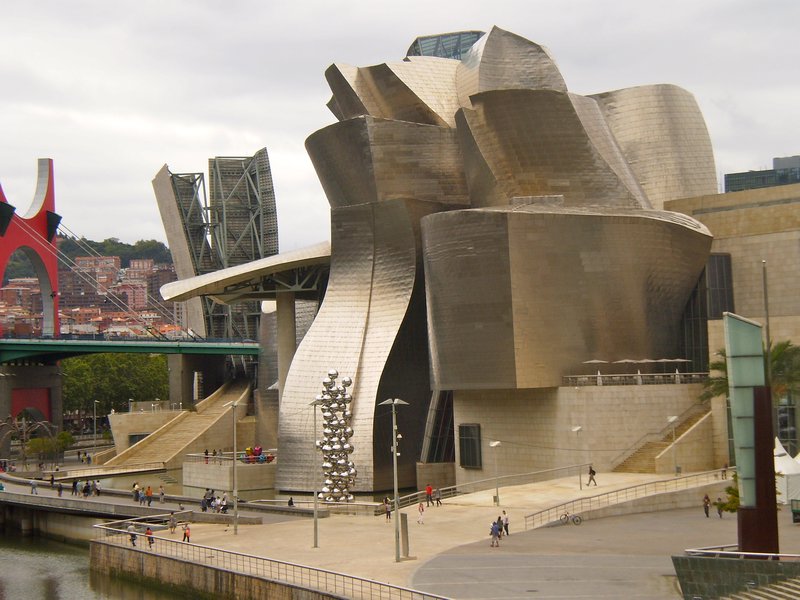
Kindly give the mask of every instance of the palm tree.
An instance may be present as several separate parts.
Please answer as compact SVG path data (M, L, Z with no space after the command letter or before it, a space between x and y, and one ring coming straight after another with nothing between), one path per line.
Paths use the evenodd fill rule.
M774 344L770 349L770 368L771 380L766 383L770 385L773 400L782 398L800 387L800 346L793 345L791 341L785 340ZM728 386L726 353L724 349L720 349L714 354L719 358L709 363L709 372L715 374L710 376L704 383L705 389L699 398L704 401L717 396L728 396Z

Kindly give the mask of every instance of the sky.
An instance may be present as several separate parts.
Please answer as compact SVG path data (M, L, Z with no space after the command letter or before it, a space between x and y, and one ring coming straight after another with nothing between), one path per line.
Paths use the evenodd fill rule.
M35 191L37 158L54 159L57 211L70 231L90 239L117 238L129 244L144 238L167 242L150 181L165 162L173 172L207 172L207 159L214 156L245 156L267 146L275 185L281 252L329 239L329 206L304 147L307 136L336 121L325 105L331 96L323 71L334 62L363 66L401 60L416 36L471 29L487 31L495 25L548 47L572 93L587 94L646 84L673 83L693 92L707 121L720 182L724 173L772 168L772 157L800 155L800 46L797 42L800 4L797 0L674 0L665 3L642 0L552 0L424 2L228 0L135 0L39 0L32 2L0 1L0 184L19 214L25 214Z

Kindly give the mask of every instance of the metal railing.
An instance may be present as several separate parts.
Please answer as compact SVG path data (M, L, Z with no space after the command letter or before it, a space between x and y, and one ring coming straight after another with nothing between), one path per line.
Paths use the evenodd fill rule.
M726 558L772 560L800 561L800 554L744 552L738 550L738 544L728 544L683 550L688 556L704 556L716 558Z
M720 480L724 469L720 469L679 477L674 477L629 487L588 497L578 499L551 507L525 516L525 530L550 524L558 521L564 513L577 514L612 506L624 502L657 494L693 488Z
M233 451L226 451L221 453L205 455L204 453L190 453L185 455L184 462L193 463L218 464L224 464L228 466L234 460ZM277 458L277 449L271 449L259 456L247 456L243 450L237 452L239 464L270 464L276 462Z
M580 464L523 473L488 478L441 488L439 490L442 499L452 498L461 495L493 489L497 486L504 487L534 483L574 475L578 477L580 484L580 478L587 470L591 463L582 463ZM397 498L400 509L425 501L425 491L418 491ZM384 514L384 506L380 503L376 508L376 514Z
M218 569L235 572L314 590L342 596L356 600L447 600L446 597L332 571L256 556L154 536L150 546L148 538L143 533L149 524L162 531L169 518L169 514L143 519L132 519L94 526L97 535L95 541L128 548L130 552L150 552L174 559ZM132 524L138 543L135 548L131 546L131 533L127 528Z
M597 386L648 385L682 384L703 383L708 377L708 372L699 372L697 373L656 373L581 375L568 375L562 377L563 386L568 387Z
M59 471L60 475L55 478L58 480L87 479L97 479L110 476L131 473L165 470L165 466L164 462L149 462L129 465L88 467L84 468Z

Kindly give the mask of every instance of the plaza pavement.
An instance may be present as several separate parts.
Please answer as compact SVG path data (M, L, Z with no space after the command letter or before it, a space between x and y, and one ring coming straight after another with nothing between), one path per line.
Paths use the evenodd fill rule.
M698 493L698 509L584 521L581 526L557 526L524 532L524 515L574 499L665 478L657 475L602 473L597 475L600 486L580 489L576 477L500 489L501 508L492 506L494 489L449 499L440 507L426 508L424 524L418 524L416 506L402 509L408 516L409 554L415 558L395 563L394 528L383 516L372 517L335 515L319 521L319 548L313 549L313 523L309 520L289 520L267 526L240 526L237 537L225 525L198 524L193 527L193 542L317 567L455 598L484 599L519 598L617 598L680 598L670 556L689 547L736 542L735 517L705 519L702 509L702 492ZM502 539L500 548L490 548L489 525L505 509L509 515L511 535Z
M424 524L418 524L416 507L407 507L411 559L394 562L394 526L382 516L333 515L319 520L319 548L313 548L313 520L284 514L264 515L264 525L239 525L237 536L229 525L196 523L191 528L194 543L330 570L455 598L474 599L540 599L645 598L656 600L680 598L670 555L683 553L684 548L736 543L736 516L725 514L723 519L703 516L700 491L696 508L583 521L581 526L568 525L524 531L524 515L571 500L664 478L664 476L600 472L597 487L579 489L577 476L500 489L501 507L492 506L493 489L443 501L443 506L426 508ZM779 513L782 552L800 553L800 526L791 525L791 511L785 506ZM502 539L499 548L489 548L489 525L503 509L509 514L511 535ZM153 503L153 510L176 510L176 503ZM99 501L126 504L130 499L105 495ZM39 494L55 495L55 491L40 483ZM28 485L10 485L14 491L29 492Z

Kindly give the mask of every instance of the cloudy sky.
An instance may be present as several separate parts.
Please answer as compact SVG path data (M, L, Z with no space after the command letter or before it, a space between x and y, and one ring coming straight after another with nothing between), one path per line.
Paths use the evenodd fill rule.
M72 232L93 239L118 238L126 242L165 237L151 186L152 177L165 162L173 172L205 171L210 156L249 155L264 146L268 147L277 196L281 251L328 239L328 206L303 145L308 134L335 121L324 105L330 97L323 72L333 61L361 66L402 59L415 36L497 25L548 47L573 93L591 93L650 83L675 83L694 93L705 116L715 151L718 174L771 167L773 157L800 154L800 44L796 43L800 11L799 0L674 0L670 2L571 0L424 2L228 0L162 1L52 0L18 2L0 1L0 181L9 201L23 215L34 193L37 157L55 160L57 209Z

